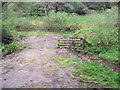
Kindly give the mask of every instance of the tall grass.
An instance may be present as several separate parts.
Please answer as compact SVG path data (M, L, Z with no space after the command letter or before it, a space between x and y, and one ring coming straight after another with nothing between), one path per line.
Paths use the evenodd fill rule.
M62 67L75 66L75 69L72 70L74 76L73 79L75 79L79 80L80 84L82 82L87 82L88 86L87 84L86 87L90 87L94 88L98 86L100 87L109 88L120 88L118 84L119 84L119 73L117 73L111 70L107 70L109 69L107 67L102 65L102 67L100 64L93 62L89 63L91 62L84 62L80 63L79 60L80 59L72 58L61 58L57 59L57 61Z
M85 36L86 39L89 44L89 45L86 46L85 50L82 50L88 53L98 53L100 58L106 59L106 60L110 61L114 61L118 60L118 24L117 26L118 20L118 9L117 7L113 7L113 8L109 10L103 11L103 13L99 14L97 13L86 16L84 16L84 18L83 22L79 21L79 25L80 23L82 27L82 29L77 31L78 33L78 31L82 32L75 36L76 37Z
M100 58L102 58L106 60L114 62L114 61L118 60L118 24L118 7L112 7L114 8L104 11L101 12L103 13L96 13L88 15L81 16L74 14L58 13L56 16L51 13L50 16L51 19L50 20L46 25L51 25L48 23L52 22L51 26L52 26L54 22L55 27L56 26L58 25L60 28L60 26L62 27L67 25L68 26L73 26L71 25L78 27L76 26L81 26L81 28L76 28L72 31L77 31L73 34L75 34L77 35L74 37L80 38L78 37L84 36L88 44L85 44L86 47L82 50L78 50L82 52L87 52L89 54L98 53ZM65 21L60 23L60 24L55 22L55 21L58 17L60 19L58 20ZM81 32L77 34L76 34L78 32ZM62 30L64 30L63 28ZM63 17L65 18L62 18Z
M58 12L56 15L54 12L50 12L49 16L49 20L45 20L41 27L39 28L43 30L56 31L75 31L79 28L76 27L79 25L78 21L80 21L76 19L80 18L80 16L76 14L72 13L74 14L71 14L63 12Z

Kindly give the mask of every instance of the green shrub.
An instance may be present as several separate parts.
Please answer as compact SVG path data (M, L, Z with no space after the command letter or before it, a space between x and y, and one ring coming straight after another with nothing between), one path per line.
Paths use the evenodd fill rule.
M118 60L118 54L119 56L118 51L116 48L111 48L105 52L101 52L99 55L100 58L113 62L113 63Z
M98 85L104 88L118 88L119 80L120 80L118 75L120 74L118 73L117 73L111 70L108 70L106 66L103 66L97 63L93 62L89 63L90 62L84 62L80 63L79 60L80 59L72 58L59 58L57 62L61 64L62 66L67 67L65 66L70 66L74 65L75 67L76 68L72 70L72 71L74 75L74 77L72 78L76 79L76 78L81 82L95 83L94 84L94 85ZM90 86L94 87L95 86L90 85L89 87L92 87Z
M73 70L73 72L78 73L80 73L80 76L79 77L84 80L88 82L98 83L99 84L103 87L112 88L118 88L119 80L119 75L118 77L119 74L113 71L109 71L105 66L102 66L97 63L91 62L93 63L84 62L83 61L81 65L78 65L78 69Z
M118 43L118 27L115 27L115 25L117 22L117 10L118 12L117 8L114 8L109 11L111 12L105 11L101 14L93 14L88 16L90 17L88 17L86 22L87 22L88 25L84 24L83 27L82 31L81 29L81 34L79 34L78 37L81 35L81 36L85 36L87 40L87 41L93 45L101 45L108 46L112 44L113 45Z
M104 11L100 14L97 13L86 16L82 19L84 19L83 22L80 22L82 26L82 29L77 31L75 34L77 35L73 37L75 37L78 38L82 36L85 36L85 38L87 42L88 43L84 43L85 47L83 51L82 49L81 52L87 52L89 54L98 53L100 58L106 59L110 61L114 61L119 59L117 58L118 54L117 52L118 46L118 27L117 25L118 21L117 23L118 15L118 9L117 7L113 7L112 9ZM76 34L77 32L81 32L77 34ZM114 48L115 50L112 49Z
M2 56L5 56L7 54L13 53L13 52L21 50L23 48L22 43L23 42L12 42L12 43L4 45L5 44L0 44L0 52L2 52Z
M15 30L20 31L32 31L36 30L36 26L31 23L31 17L27 18L25 17L21 17L23 18L17 18L17 19L14 25Z
M14 29L15 22L17 18L10 17L12 18L7 18L2 21L2 42L0 46L0 51L2 51L3 56L7 54L11 53L21 48L22 48L21 43L22 42L17 43L19 42L15 42L17 41L17 37L16 37L18 34Z
M50 12L49 16L49 20L46 20L45 19L44 24L39 28L43 30L54 31L74 31L76 28L77 23L73 22L77 19L75 18L79 15L73 14L69 14L62 12L64 13L58 12L55 16L55 13L54 12Z
M11 43L9 42L13 41L13 40L15 36L15 35L14 31L15 33L14 28L14 23L15 21L12 17L11 19L3 20L2 23L2 42L5 43Z

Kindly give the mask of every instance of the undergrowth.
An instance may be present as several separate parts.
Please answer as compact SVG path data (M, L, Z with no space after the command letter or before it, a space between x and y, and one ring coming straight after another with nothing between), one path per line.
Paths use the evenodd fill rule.
M5 44L0 44L0 52L3 52L1 53L2 55L3 56L4 56L8 54L10 54L14 52L20 51L23 47L22 42L12 42L12 43L4 45Z
M109 10L104 11L103 10L101 14L96 13L94 14L83 16L75 16L79 20L76 20L77 24L78 22L80 26L81 25L82 28L77 30L73 35L73 38L78 38L85 37L86 43L84 43L84 47L85 46L83 49L79 48L78 48L75 50L79 53L80 52L84 54L97 54L100 56L98 57L108 61L108 62L115 63L113 62L118 61L118 24L119 26L118 17L118 7L113 7L113 8ZM75 44L74 47L79 47L79 43L78 45L76 44L73 42L73 44ZM65 36L64 38L66 38Z
M94 83L100 85L101 87L108 88L118 88L119 82L119 73L117 73L111 70L108 70L106 66L102 66L97 63L93 62L89 63L91 62L85 62L79 63L79 60L75 58L60 58L56 61L61 64L65 67L68 66L75 66L75 70L74 68L72 71L74 75L74 77L72 78L77 79L81 82L83 82Z

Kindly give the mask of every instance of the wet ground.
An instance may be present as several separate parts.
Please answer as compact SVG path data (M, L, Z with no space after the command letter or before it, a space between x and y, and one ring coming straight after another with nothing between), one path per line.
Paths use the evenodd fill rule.
M46 35L37 36L33 36L29 38L28 37L25 41L26 48L21 51L18 53L11 55L7 55L2 61L2 87L5 88L20 88L24 87L29 88L66 88L64 87L71 88L76 88L80 87L80 83L77 81L72 79L73 76L71 72L70 71L75 68L73 67L69 67L63 68L53 59L56 59L60 57L68 58L71 57L77 57L76 55L69 51L65 49L60 49L56 48L57 38L58 40L61 36L58 34L44 34Z

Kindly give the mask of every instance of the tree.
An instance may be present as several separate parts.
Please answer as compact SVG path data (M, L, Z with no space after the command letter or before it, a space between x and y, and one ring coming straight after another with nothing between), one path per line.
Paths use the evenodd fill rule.
M46 2L44 3L45 7L45 12L47 20L49 19L48 14L48 3Z
M55 2L55 7L54 5L55 9L55 13L57 13L58 9L57 2Z

